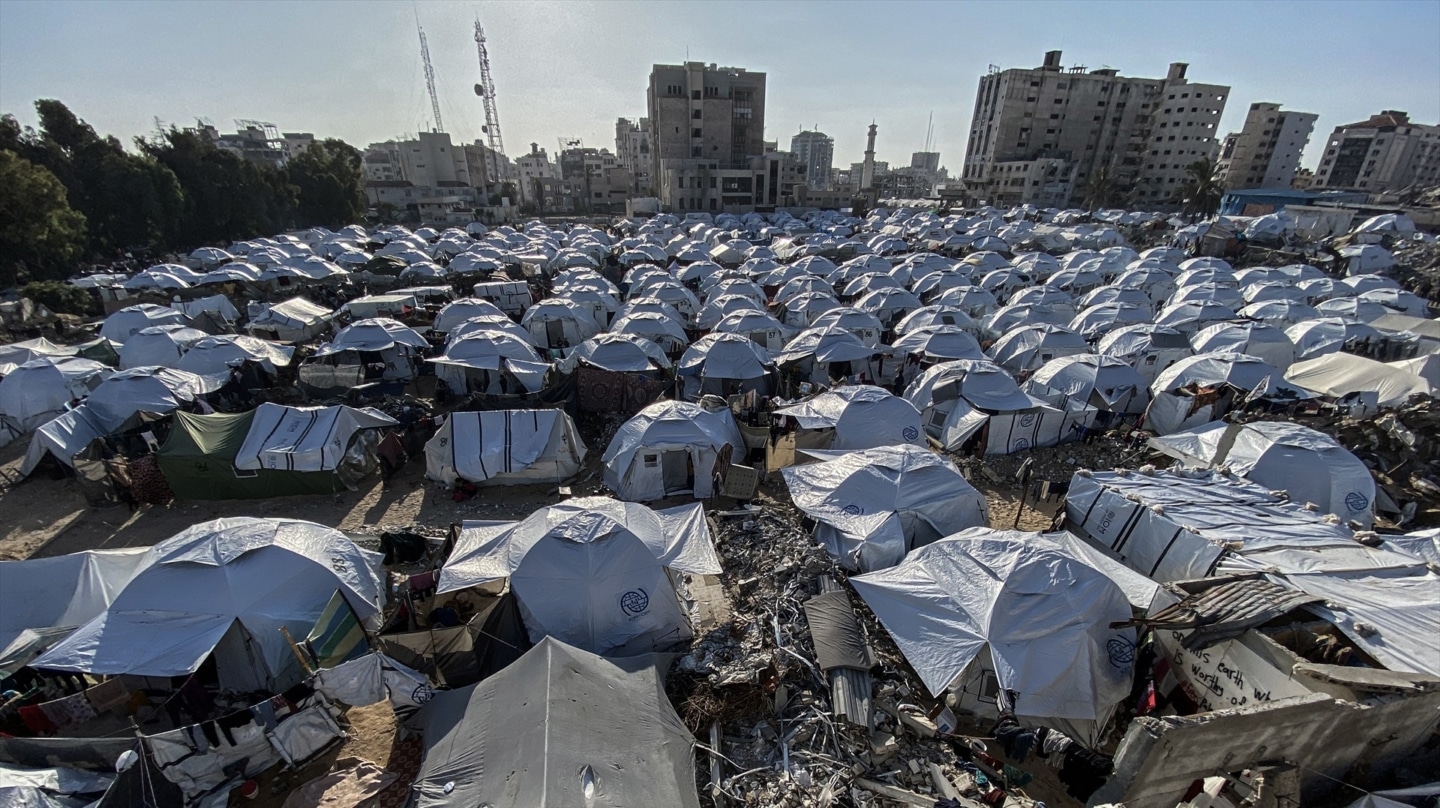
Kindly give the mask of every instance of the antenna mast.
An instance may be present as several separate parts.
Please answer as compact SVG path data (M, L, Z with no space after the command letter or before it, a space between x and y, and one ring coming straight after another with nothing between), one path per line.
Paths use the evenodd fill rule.
M498 153L504 153L493 79L491 73L485 34L479 18L475 22L475 38L481 75L481 83L476 86L476 93L482 97L486 122L484 131L487 136L489 148Z
M443 133L444 129L435 81L435 73L432 64L425 33L419 24L417 14L417 29L419 36L425 78L434 116L434 131Z

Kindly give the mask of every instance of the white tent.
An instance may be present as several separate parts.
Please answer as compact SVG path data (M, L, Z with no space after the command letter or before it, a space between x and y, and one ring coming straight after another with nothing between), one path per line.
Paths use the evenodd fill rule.
M1354 394L1374 397L1374 404L1384 407L1401 405L1415 394L1433 395L1436 389L1424 378L1384 363L1351 354L1336 352L1299 362L1290 367L1285 376L1286 381L1328 397L1338 398Z
M547 482L556 484L578 473L587 451L570 416L561 409L501 410L451 413L425 446L426 477L451 486L460 479L476 484L517 485Z
M733 454L745 455L744 440L728 409L711 410L686 402L661 401L647 407L621 425L602 456L604 482L623 500L648 501L690 492L699 500L714 496L714 479Z
M530 331L537 345L547 348L566 348L575 346L601 332L601 326L594 318L589 308L564 298L551 298L541 301L528 309L522 319L520 325Z
M0 381L0 430L8 430L17 435L32 431L63 412L72 400L83 399L114 372L96 361L74 357L34 359L14 369Z
M631 334L645 338L655 343L668 353L683 351L689 345L689 338L679 321L659 312L647 311L634 311L615 321L611 326L611 333Z
M823 462L783 468L784 479L796 506L817 521L813 537L847 569L867 571L888 568L900 562L908 551L966 528L989 525L987 500L968 483L951 461L913 444L838 453L808 450Z
M36 359L57 359L75 356L80 352L77 346L64 346L53 343L42 337L0 346L0 376L8 375L21 365Z
M141 304L121 309L108 316L101 325L98 335L117 343L123 343L134 334L147 327L163 325L188 325L189 320L184 314L169 307L151 304Z
M1191 338L1192 347L1197 354L1220 352L1244 354L1256 357L1282 371L1294 363L1297 357L1296 343L1291 340L1288 331L1282 331L1279 327L1261 322L1224 322L1210 325L1196 332Z
M119 349L119 367L124 370L148 366L177 367L184 353L193 345L209 336L203 331L183 325L148 326L131 335Z
M1127 363L1116 357L1094 354L1081 354L1052 360L1041 367L1027 380L1027 389L1032 395L1043 396L1047 390L1102 411L1130 414L1141 414L1150 400L1146 380Z
M902 355L917 355L930 360L974 359L983 361L986 357L975 337L968 330L956 325L932 325L914 329L895 339L890 348L890 353Z
M1144 417L1144 426L1148 430L1162 435L1210 422L1224 415L1232 405L1250 396L1301 399L1314 397L1312 393L1298 382L1292 381L1277 368L1255 357L1236 353L1217 352L1195 355L1178 361L1158 374L1150 389L1152 400ZM1220 388L1221 396L1211 399L1196 396L1197 392L1207 388Z
M1346 350L1361 342L1378 343L1386 337L1372 325L1352 321L1342 317L1330 317L1305 320L1285 328L1285 334L1296 346L1297 360L1308 360L1327 354Z
M1096 352L1104 355L1115 356L1127 362L1149 383L1161 372L1177 361L1193 355L1193 351L1185 335L1175 329L1151 324L1137 324L1118 328L1102 336L1096 344Z
M744 393L753 390L768 394L766 379L773 374L775 362L766 348L739 334L710 334L701 338L687 348L676 366L677 375L684 379L684 396L693 399L705 394L729 395L737 384Z
M884 446L907 444L923 445L919 412L907 400L900 398L881 388L870 385L847 385L824 392L812 398L775 410L776 414L794 418L803 430L833 430L833 437L829 445L821 448L840 450L863 449Z
M973 528L911 552L899 566L850 578L851 583L890 633L933 697L954 689L961 692L961 705L972 710L994 710L993 694L984 694L986 679L992 676L1000 689L1017 693L1015 713L1042 723L1055 722L1087 743L1095 743L1117 704L1129 694L1135 657L1135 631L1111 626L1131 620L1132 608L1120 588L1102 573L1065 552L1055 543L1028 540L1033 534L1002 533L984 528Z
M337 590L363 623L377 620L384 600L384 582L378 572L380 557L359 547L337 530L305 521L240 517L200 523L149 549L132 576L106 609L32 662L33 667L107 675L183 676L194 672L213 652L222 688L241 691L285 689L303 676L292 650L279 630L284 626L296 635L309 631Z
M539 509L521 522L464 522L457 545L441 571L438 590L442 594L507 578L532 642L550 636L579 648L604 655L624 655L662 649L693 637L693 630L670 577L676 573L719 575L721 568L700 503L657 511L638 504L597 497L582 497Z
M336 471L354 449L356 434L366 430L395 426L398 422L374 408L358 409L346 406L312 407L291 407L265 402L255 410L250 429L234 459L235 468L242 470L272 469L305 472Z
M307 341L321 334L329 325L332 316L329 310L300 296L268 307L252 317L246 328L253 336L290 343Z
M447 345L443 356L427 360L436 365L436 376L458 395L477 392L490 394L536 392L543 388L545 377L551 366L541 360L534 347L523 340L505 331L486 329L469 333Z
M92 550L54 557L0 562L0 650L7 648L25 629L43 629L80 626L103 612L133 575L148 548L128 548L113 550Z
M95 388L85 403L85 408L94 414L98 423L108 431L117 428L133 415L139 412L162 414L169 413L183 403L219 389L224 380L200 376L185 371L159 367L139 367L115 373Z
M989 346L987 351L996 364L1016 374L1032 371L1057 358L1089 353L1089 346L1082 336L1061 326L1045 324L1020 325L1005 333Z
M201 375L228 374L230 369L248 361L258 363L266 372L273 373L290 363L295 351L294 347L282 345L246 335L218 335L207 337L191 345L177 365L177 369Z
M491 301L474 298L464 298L447 304L438 311L432 324L432 330L438 333L447 334L461 324L475 317L491 315L509 319L502 310Z
M611 372L646 372L668 369L672 363L660 346L648 339L636 335L614 332L606 332L595 335L569 350L566 356L557 366L562 372L572 373L580 363Z
M1336 514L1347 522L1357 522L1367 529L1372 525L1375 482L1367 465L1329 436L1298 424L1260 421L1243 424L1216 422L1182 432L1150 438L1149 445L1190 468L1221 468L1273 490L1284 490L1294 502L1314 504L1324 512Z

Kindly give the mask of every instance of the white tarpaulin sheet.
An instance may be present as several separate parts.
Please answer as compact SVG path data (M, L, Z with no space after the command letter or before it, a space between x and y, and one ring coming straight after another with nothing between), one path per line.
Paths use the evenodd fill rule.
M901 445L845 453L808 451L824 462L783 468L786 484L797 507L818 521L814 537L847 568L871 571L890 567L900 562L908 551L966 528L989 524L988 504L949 460L917 446Z
M164 414L171 412L183 403L219 389L225 380L162 367L140 367L114 374L94 390L85 402L85 406L95 417L95 421L107 432L119 427L132 416L141 412Z
M427 478L450 484L461 478L474 483L519 484L562 481L577 473L587 451L572 420L563 410L544 409L540 410L507 410L452 413L425 446Z
M1181 461L1188 468L1227 468L1233 473L1273 490L1285 490L1293 502L1316 504L1323 512L1336 514L1348 522L1357 521L1367 530L1373 523L1374 478L1366 464L1327 435L1294 423L1261 421L1242 425L1215 422L1187 431L1151 438L1149 446Z
M658 511L636 504L598 497L577 498L541 509L519 523L465 523L455 550L441 572L438 591L445 593L508 577L532 642L549 635L596 653L619 654L655 650L691 637L692 631L669 576L671 571L718 575L721 571L701 505L697 504Z
M1402 405L1414 394L1434 395L1436 389L1424 378L1378 361L1346 353L1333 353L1293 364L1285 374L1286 380L1326 396L1339 397L1358 392L1374 392L1378 394L1378 403L1381 407Z
M316 407L288 407L267 402L256 409L250 429L234 461L235 467L242 470L272 469L309 472L334 470L339 467L354 435L361 430L399 425L395 420L373 408L358 409L346 406Z
M1437 650L1437 640L1440 636L1440 577L1422 565L1407 568L1375 569L1340 572L1289 573L1275 577L1278 581L1325 600L1324 604L1310 607L1338 627L1358 646L1388 668L1440 676L1440 654Z
M1017 715L1087 721L1104 720L1111 707L1129 695L1136 637L1133 628L1111 628L1111 623L1130 621L1133 612L1124 594L1108 577L1048 542L1030 542L983 528L974 528L912 552L899 566L850 578L851 583L892 636L933 696L943 695L981 654L988 654L1001 688L1018 691Z
M669 452L684 453L693 477L691 490L698 499L712 496L712 472L719 455L728 444L733 452L744 453L744 440L728 408L713 411L689 402L660 401L647 407L621 425L602 457L604 481L621 499L643 501L662 498L673 488L664 478L664 463L659 455Z
M1217 473L1127 472L1093 472L1073 476L1066 501L1066 527L1111 551L1137 571L1162 582L1208 577L1221 570L1298 572L1411 566L1415 560L1411 556L1359 544L1349 529L1326 520L1322 514L1285 501L1256 484Z
M0 417L8 428L19 434L30 432L62 413L73 399L83 399L114 371L101 363L77 357L49 357L32 360L12 369L0 379Z
M83 404L75 409L64 413L44 424L33 435L25 457L19 469L20 476L25 477L31 474L48 453L66 466L73 468L73 458L93 441L109 433L110 429L101 423L91 408Z
M377 573L378 555L361 549L337 530L304 521L246 518L221 519L199 524L149 549L130 580L105 610L34 661L33 667L112 675L179 676L194 672L236 625L244 634L243 641L227 644L227 658L218 660L222 686L229 680L272 686L298 665L279 628L286 625L294 634L312 627L338 589L363 622L380 614L385 584Z
M0 648L6 648L24 629L80 626L103 612L133 575L149 548L128 548L115 550L92 550L57 557L0 562Z

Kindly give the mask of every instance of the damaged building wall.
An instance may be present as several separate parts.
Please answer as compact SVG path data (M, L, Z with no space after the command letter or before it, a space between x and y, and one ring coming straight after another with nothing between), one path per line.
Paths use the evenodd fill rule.
M1440 692L1407 697L1390 697L1363 704L1339 700L1319 693L1188 717L1138 718L1130 725L1116 753L1114 776L1091 798L1090 805L1117 803L1138 806L1175 805L1196 779L1245 769L1263 762L1289 762L1301 767L1305 804L1336 785L1331 777L1348 782L1367 781L1383 776L1417 748L1440 724Z

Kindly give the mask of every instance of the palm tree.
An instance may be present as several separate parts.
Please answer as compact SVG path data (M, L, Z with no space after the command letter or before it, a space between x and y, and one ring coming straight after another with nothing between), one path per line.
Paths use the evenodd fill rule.
M1113 180L1109 166L1101 166L1091 175L1086 188L1085 204L1088 211L1093 213L1099 208L1106 206L1110 201Z
M1208 158L1203 158L1187 166L1186 171L1187 176L1182 188L1183 210L1184 214L1192 218L1214 216L1218 211L1224 190L1218 175L1218 166Z

